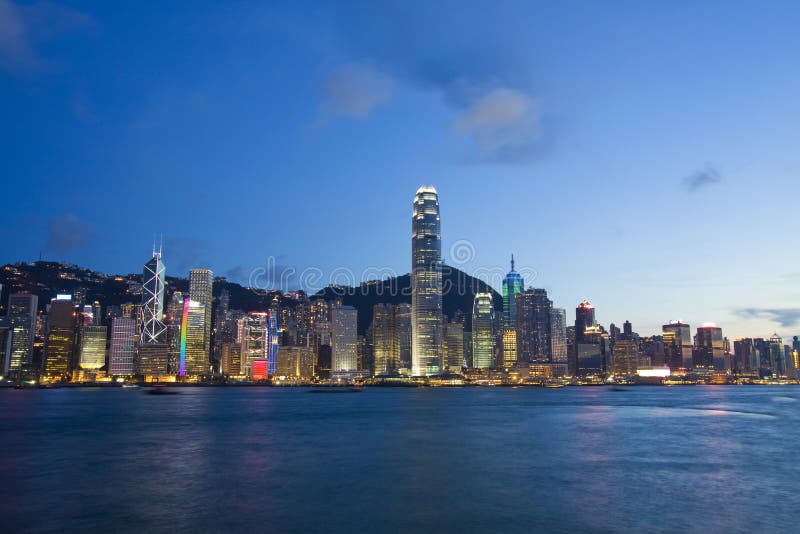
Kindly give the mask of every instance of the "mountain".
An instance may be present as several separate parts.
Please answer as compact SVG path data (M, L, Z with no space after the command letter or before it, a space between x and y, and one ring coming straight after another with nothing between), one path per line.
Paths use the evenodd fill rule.
M358 311L358 331L360 335L364 334L372 320L372 310L374 305L380 303L396 304L401 303L411 303L410 274L379 281L365 282L356 287L334 286L326 287L315 295L330 299L341 299L343 304L355 307ZM459 309L465 316L465 329L470 331L472 308L475 294L481 292L490 292L493 297L496 313L502 313L502 298L500 294L483 281L473 277L454 267L446 265L443 268L443 313L452 318Z

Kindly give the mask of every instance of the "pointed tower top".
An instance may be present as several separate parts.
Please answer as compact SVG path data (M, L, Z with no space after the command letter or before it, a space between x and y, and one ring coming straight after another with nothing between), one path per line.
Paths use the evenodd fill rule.
M511 257L511 271L514 271L515 269L515 265L514 256L512 252Z

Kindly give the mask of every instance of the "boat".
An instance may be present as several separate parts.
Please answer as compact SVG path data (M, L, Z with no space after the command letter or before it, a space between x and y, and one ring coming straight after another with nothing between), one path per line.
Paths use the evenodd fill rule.
M564 384L558 383L546 383L543 385L547 388L563 388L564 386Z
M123 383L121 387L124 388L139 388L139 386L138 384L128 383Z
M177 394L177 392L162 385L156 385L146 389L146 393L152 395L172 395Z

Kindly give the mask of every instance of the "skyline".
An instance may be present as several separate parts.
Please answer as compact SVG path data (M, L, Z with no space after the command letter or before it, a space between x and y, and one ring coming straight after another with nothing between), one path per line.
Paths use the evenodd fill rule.
M638 332L656 332L671 319L722 325L727 337L796 335L800 316L789 200L798 193L796 141L800 78L791 70L799 8L789 3L766 6L722 3L697 6L591 6L506 4L504 11L477 8L456 13L452 5L364 9L303 3L295 7L240 4L220 13L201 3L190 14L175 6L160 6L159 18L97 4L0 3L0 14L6 22L0 40L0 95L9 105L2 135L1 175L13 177L0 205L5 245L1 262L62 260L110 273L137 272L153 235L164 233L166 274L186 276L190 268L208 268L235 281L273 255L281 266L363 269L375 265L407 273L408 193L424 182L436 185L442 201L442 249L445 263L455 242L470 241L476 258L458 267L470 274L488 266L506 266L509 257L539 274L525 285L544 288L573 323L575 305L587 298L596 305L601 323L632 321ZM135 215L146 208L158 215L144 222ZM145 191L157 184L161 197L151 201ZM414 39L383 39L405 32ZM484 17L493 31L479 30Z

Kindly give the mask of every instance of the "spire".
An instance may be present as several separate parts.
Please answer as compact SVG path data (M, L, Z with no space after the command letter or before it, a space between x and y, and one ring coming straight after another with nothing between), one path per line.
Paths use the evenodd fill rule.
M515 269L515 265L514 256L512 252L511 257L511 271L514 271Z

